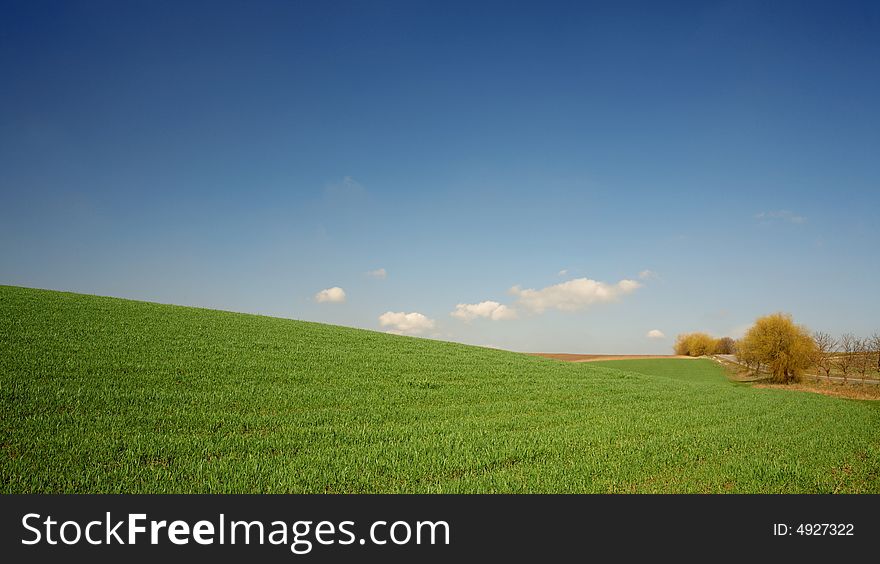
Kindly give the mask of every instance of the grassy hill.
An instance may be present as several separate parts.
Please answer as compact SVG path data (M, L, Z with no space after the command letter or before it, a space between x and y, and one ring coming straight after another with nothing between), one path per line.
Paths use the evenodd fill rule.
M712 361L671 360L573 364L521 354L298 321L23 288L0 287L0 486L5 493L52 492L880 492L880 407L877 403L754 388L729 382Z

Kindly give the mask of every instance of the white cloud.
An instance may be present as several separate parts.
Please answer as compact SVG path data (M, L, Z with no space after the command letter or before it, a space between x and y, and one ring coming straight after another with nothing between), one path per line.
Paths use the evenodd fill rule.
M801 224L806 222L808 218L797 214L789 210L776 210L778 211L760 212L755 214L754 218L760 221L767 223L777 220L783 221L796 224Z
M559 271L558 271L557 275L560 276L564 276L568 274L568 269L563 269Z
M523 289L515 285L508 292L516 297L521 305L537 313L541 313L547 309L556 309L564 311L575 311L595 303L602 303L614 301L620 297L634 291L643 285L639 282L634 280L624 279L612 285L586 278L578 278L538 290L532 289Z
M341 181L329 183L324 186L324 193L328 198L335 199L349 199L362 196L366 191L363 185L358 182L350 176L344 176Z
M317 292L314 297L315 301L319 303L341 303L346 301L346 295L343 289L339 287L331 287Z
M383 268L380 268L366 272L366 276L373 278L383 280L387 278L387 271Z
M648 332L646 336L651 339L663 339L665 338L665 334L661 331L657 329L653 329Z
M647 269L640 272L639 271L638 277L643 280L647 280L650 279L655 278L658 276L657 275L654 271Z
M403 334L418 334L434 328L436 322L420 313L414 312L409 313L389 311L379 316L379 322L381 327L390 327L388 333Z
M492 320L499 320L514 319L518 316L516 310L500 303L495 301L484 301L476 304L457 304L456 309L450 313L451 316L468 322L479 317L488 318Z

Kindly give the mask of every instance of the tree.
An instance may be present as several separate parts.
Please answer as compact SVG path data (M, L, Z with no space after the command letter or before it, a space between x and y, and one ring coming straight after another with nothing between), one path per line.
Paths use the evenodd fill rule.
M872 363L870 348L870 340L868 339L856 338L854 345L854 370L864 379L868 370Z
M676 342L674 346L674 350L677 355L695 356L694 357L714 354L715 350L715 339L709 335L704 333L691 333L687 334L679 334L676 338Z
M826 377L830 377L830 373L833 366L832 361L837 345L837 340L833 338L830 334L822 332L816 332L812 335L815 346L815 355L814 362L817 367L817 375L819 368L825 372Z
M680 334L676 336L676 340L674 344L674 353L677 355L684 356L688 355L689 347L686 334Z
M757 319L738 344L738 353L754 361L768 365L772 381L786 384L799 381L803 371L811 365L815 358L815 344L807 329L794 323L790 315L781 313L775 313Z
M755 351L742 339L740 339L736 345L736 354L737 360L748 368L756 373L760 372L761 364Z
M724 355L734 354L736 349L735 342L732 338L728 337L724 337L716 340L714 349L714 354L726 354Z
M872 352L876 359L876 368L879 373L880 371L880 334L874 332L870 339L870 347Z
M856 349L856 337L851 333L844 333L839 340L839 353L835 355L833 360L836 368L840 370L844 379L844 383L847 383L848 375L852 368Z
M690 356L701 356L714 354L715 339L709 335L704 333L695 333L691 336L690 343Z

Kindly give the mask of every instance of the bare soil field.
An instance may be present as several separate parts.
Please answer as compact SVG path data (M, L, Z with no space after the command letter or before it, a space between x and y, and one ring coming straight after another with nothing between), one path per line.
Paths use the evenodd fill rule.
M612 355L590 354L551 353L529 353L530 355L537 356L570 362L588 362L597 361L620 360L657 359L693 359L694 357L679 355Z

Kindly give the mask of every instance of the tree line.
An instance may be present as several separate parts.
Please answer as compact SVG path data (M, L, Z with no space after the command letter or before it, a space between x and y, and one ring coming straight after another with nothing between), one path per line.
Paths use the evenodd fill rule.
M851 333L845 333L839 338L835 338L826 332L815 332L812 336L816 347L815 356L815 365L817 369L824 371L826 376L830 376L835 368L846 381L850 374L857 374L863 379L872 368L880 372L880 334L876 333L866 338L861 338Z
M715 338L705 333L696 332L678 335L674 347L675 354L685 356L699 356L719 354L734 354L736 349L736 344L735 340L729 337Z
M757 373L763 371L769 372L771 381L778 383L792 383L800 381L805 371L814 367L818 376L823 371L826 377L839 374L846 382L850 375L857 374L862 378L875 369L880 373L880 334L876 333L866 339L848 332L836 338L825 332L810 332L805 326L794 323L789 314L776 313L758 318L754 324L739 341L726 337L718 339L704 333L690 333L678 335L674 348L677 355L698 356L718 354L735 354L739 362Z

